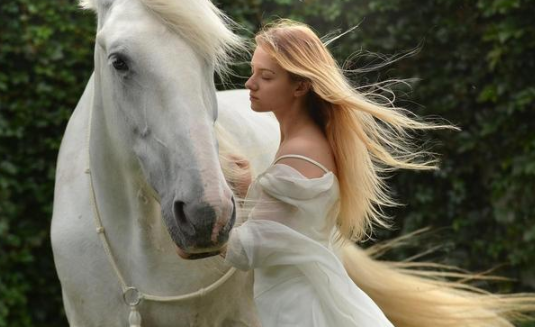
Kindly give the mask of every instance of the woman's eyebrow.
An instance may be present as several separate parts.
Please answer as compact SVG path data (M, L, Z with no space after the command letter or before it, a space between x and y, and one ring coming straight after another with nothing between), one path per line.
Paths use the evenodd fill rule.
M267 68L258 68L259 71L268 71L274 74L276 73L272 70ZM251 68L254 68L254 66L251 62Z

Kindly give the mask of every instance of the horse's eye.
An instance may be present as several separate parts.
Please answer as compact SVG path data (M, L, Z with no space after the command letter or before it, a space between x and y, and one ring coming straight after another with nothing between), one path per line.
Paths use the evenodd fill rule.
M129 69L127 64L126 63L123 59L119 57L114 57L112 63L113 67L118 71L124 72L128 70Z

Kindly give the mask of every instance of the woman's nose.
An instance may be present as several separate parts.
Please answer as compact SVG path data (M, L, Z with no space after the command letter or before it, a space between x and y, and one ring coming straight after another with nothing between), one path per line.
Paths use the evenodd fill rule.
M252 76L246 81L245 86L246 88L252 90L256 90L257 86L256 88L256 83L254 83Z

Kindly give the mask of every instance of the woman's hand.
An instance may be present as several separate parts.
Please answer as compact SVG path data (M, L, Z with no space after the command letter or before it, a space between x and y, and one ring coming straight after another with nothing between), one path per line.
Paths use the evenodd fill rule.
M242 171L244 173L239 174L239 179L234 182L234 188L237 196L241 198L245 198L249 187L252 181L252 176L250 168L250 162L246 159L242 157L235 155L230 155L229 158L232 164L236 165L238 171Z
M221 251L219 255L224 258L226 257L227 245L226 243L225 246L224 244L222 248L221 246L220 252Z

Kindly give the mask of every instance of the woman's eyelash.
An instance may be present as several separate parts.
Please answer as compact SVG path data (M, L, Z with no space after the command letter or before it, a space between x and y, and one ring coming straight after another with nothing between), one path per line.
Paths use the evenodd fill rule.
M261 74L261 78L265 80L269 80L272 78L270 77L262 76ZM251 68L251 74L254 74L255 73L253 68Z

